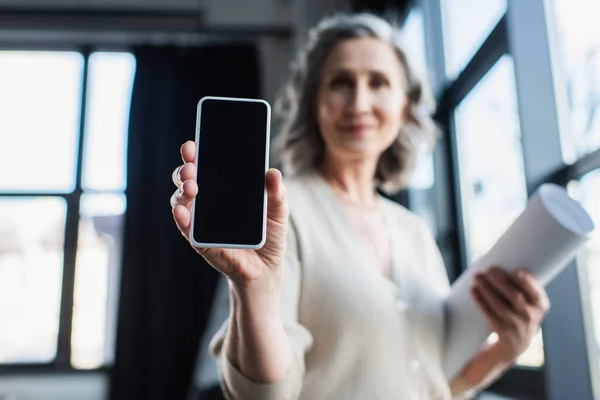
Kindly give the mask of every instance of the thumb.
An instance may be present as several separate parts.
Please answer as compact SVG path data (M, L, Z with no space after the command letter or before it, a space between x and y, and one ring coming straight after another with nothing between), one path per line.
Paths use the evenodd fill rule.
M288 216L288 208L286 198L287 191L282 181L282 176L280 171L276 169L269 169L266 176L266 185L268 196L268 202L267 217L271 220L281 223L286 223Z

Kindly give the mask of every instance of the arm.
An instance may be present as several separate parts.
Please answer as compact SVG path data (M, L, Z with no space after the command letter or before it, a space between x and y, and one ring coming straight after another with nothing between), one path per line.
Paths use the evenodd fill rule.
M502 352L500 348L494 345L486 345L473 357L461 371L459 375L451 382L450 387L454 400L471 398L477 392L488 386L497 379L513 364L514 360L508 359Z
M312 336L296 322L298 291L288 290L285 281L294 288L299 285L299 279L294 280L294 264L288 261L297 259L295 249L290 247L286 238L289 226L286 189L282 182L281 173L276 170L268 170L265 179L267 194L267 221L266 240L262 248L255 250L220 248L194 248L212 267L227 277L230 287L230 319L219 331L209 346L213 355L219 356L220 379L225 392L230 399L267 399L295 398L301 387L304 370L304 350L311 346ZM193 166L195 158L195 145L189 140L181 148L181 155L185 164L177 168L172 175L173 182L178 188L170 199L174 221L182 234L189 242L191 226L191 205L197 193L196 170ZM287 300L279 308L279 298Z
M292 357L288 338L285 333L279 305L279 289L271 289L257 281L242 287L238 287L230 281L230 297L231 301L230 314L230 324L225 341L226 353L229 360L244 376L256 382L265 383L272 383L283 379L291 364Z
M312 345L312 334L298 322L298 304L300 293L301 271L296 249L295 229L290 225L287 242L282 285L279 290L273 291L268 287L249 287L241 288L230 282L231 304L229 322L224 324L211 342L210 349L213 356L217 358L222 388L227 397L232 400L259 399L263 400L296 399L301 390L305 371L304 356Z

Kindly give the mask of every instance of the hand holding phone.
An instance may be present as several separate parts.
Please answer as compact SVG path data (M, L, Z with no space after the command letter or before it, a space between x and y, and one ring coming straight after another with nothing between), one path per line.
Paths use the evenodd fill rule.
M264 242L264 246L257 248L255 243L241 243L242 246L229 246L233 243L224 243L221 247L217 242L210 246L197 246L198 240L193 239L191 227L193 223L193 207L198 205L198 198L202 198L202 190L208 190L203 183L197 182L198 172L203 165L196 156L198 147L197 143L189 141L182 146L181 151L184 164L176 169L173 174L173 182L180 188L172 195L171 202L175 221L182 234L193 246L212 266L231 279L237 282L246 282L255 281L263 275L274 275L278 281L282 275L279 272L282 264L285 247L288 215L288 210L285 191L280 172L272 169L262 173L262 190L263 198L266 189L265 217ZM229 211L236 212L225 207L220 212L224 213L223 220L230 218ZM242 135L245 130L244 121L238 121L240 132L236 135ZM233 207L237 205L224 200L221 205L228 203ZM221 154L221 160L226 160L227 154ZM207 196L212 196L216 192L209 192ZM255 225L251 230L257 230Z

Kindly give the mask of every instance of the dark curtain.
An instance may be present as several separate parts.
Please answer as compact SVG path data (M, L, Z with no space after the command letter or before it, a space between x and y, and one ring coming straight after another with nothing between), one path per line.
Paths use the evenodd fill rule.
M116 400L176 400L185 398L191 379L199 342L214 293L217 275L190 247L178 231L173 221L169 199L175 188L171 181L171 173L181 162L179 148L184 141L195 138L196 107L200 98L206 95L242 97L258 97L260 84L256 49L249 45L223 45L197 48L141 47L135 50L137 65L132 97L129 131L127 209L125 220L124 247L115 363L112 372L110 399Z

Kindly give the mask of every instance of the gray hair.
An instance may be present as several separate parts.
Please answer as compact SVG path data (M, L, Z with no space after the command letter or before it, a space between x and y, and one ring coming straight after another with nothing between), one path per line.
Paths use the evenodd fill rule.
M374 178L377 186L389 193L394 193L406 186L414 169L417 157L424 143L432 148L436 140L437 128L431 117L435 107L433 97L425 80L421 77L412 61L407 55L398 29L380 17L366 13L359 14L340 14L324 19L310 31L307 46L292 65L290 78L279 95L275 105L275 111L282 128L274 144L284 173L293 175L302 173L316 168L322 161L325 151L325 145L321 137L317 120L317 95L320 83L322 69L335 45L344 40L370 37L379 39L393 46L403 67L407 101L407 118L394 142L380 157Z

